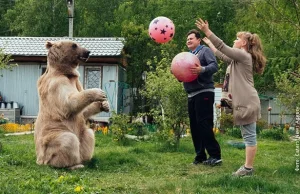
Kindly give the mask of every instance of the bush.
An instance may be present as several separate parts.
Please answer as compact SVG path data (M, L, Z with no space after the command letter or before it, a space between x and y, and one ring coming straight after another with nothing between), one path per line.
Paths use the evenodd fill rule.
M281 128L274 128L270 129L265 129L261 131L260 136L262 138L270 139L275 140L289 140L289 138L288 133L287 133Z
M0 117L0 125L3 124L9 123L8 122L8 120Z
M241 131L239 127L230 127L232 128L227 128L225 132L227 135L237 138L242 138Z
M159 150L164 152L167 151L177 151L179 144L179 143L174 135L174 130L170 129L171 130L161 128L161 129L156 132L153 137L156 144L157 145Z
M256 123L256 130L257 134L261 134L260 133L263 129L267 129L268 128L268 124L267 121L263 120L264 119L259 119Z
M125 136L128 132L129 127L128 127L130 120L130 116L129 116L125 114L119 114L113 113L112 117L111 118L111 123L112 123L110 127L113 137L113 139L122 145L125 145L130 142L129 141Z
M227 114L229 113L222 112L220 119L220 127L221 129L226 131L229 128L233 128L234 124L233 119L233 115L231 114Z
M148 134L148 129L147 129L145 124L140 122L134 122L136 123L132 123L128 124L129 130L128 129L128 134L133 135L139 136L143 136Z

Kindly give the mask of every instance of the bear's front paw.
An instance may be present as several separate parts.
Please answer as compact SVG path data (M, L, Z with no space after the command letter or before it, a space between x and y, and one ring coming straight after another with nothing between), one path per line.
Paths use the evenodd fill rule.
M98 88L94 88L90 90L94 91L93 92L93 96L95 99L95 101L105 101L107 98L106 93L102 90Z
M108 101L103 101L102 104L102 106L100 110L105 112L109 112L110 109Z

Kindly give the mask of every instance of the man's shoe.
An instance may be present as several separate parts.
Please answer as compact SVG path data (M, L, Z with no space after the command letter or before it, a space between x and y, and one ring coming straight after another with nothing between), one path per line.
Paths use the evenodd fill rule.
M246 169L244 165L240 167L237 171L232 173L233 176L239 177L248 176L252 176L254 172L254 169L253 168L249 170Z
M194 160L192 164L195 165L196 165L200 164L204 162L203 160Z
M203 162L204 165L208 165L212 166L221 165L222 163L222 159L212 158L210 157L209 159Z
M200 158L196 156L192 164L196 165L201 164L208 159L204 158Z

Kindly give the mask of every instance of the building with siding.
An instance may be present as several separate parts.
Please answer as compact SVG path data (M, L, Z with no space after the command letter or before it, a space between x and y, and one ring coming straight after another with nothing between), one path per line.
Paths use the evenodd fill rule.
M34 118L38 115L39 102L37 90L37 80L45 71L47 63L47 50L44 44L48 41L71 40L76 42L91 51L90 57L88 61L79 65L80 80L85 89L92 88L101 88L106 92L111 107L111 111L120 112L119 110L130 111L129 103L124 101L129 99L127 95L129 88L125 83L126 76L125 72L126 60L122 54L123 47L124 47L123 38L95 38L41 37L0 37L0 49L6 54L12 55L13 63L19 64L11 70L4 70L0 73L3 75L0 79L0 93L4 102L17 102L21 113L21 119ZM97 114L93 119L103 122L108 122L112 112ZM0 113L2 107L0 107Z

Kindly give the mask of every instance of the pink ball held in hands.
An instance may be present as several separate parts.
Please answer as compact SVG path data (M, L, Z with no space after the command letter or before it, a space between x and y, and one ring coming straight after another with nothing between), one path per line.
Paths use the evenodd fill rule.
M190 82L194 80L199 76L195 74L192 74L191 69L191 67L196 66L196 64L200 65L200 62L198 58L194 54L187 52L182 52L178 54L173 58L171 66L171 71L175 77L179 80L183 82Z

